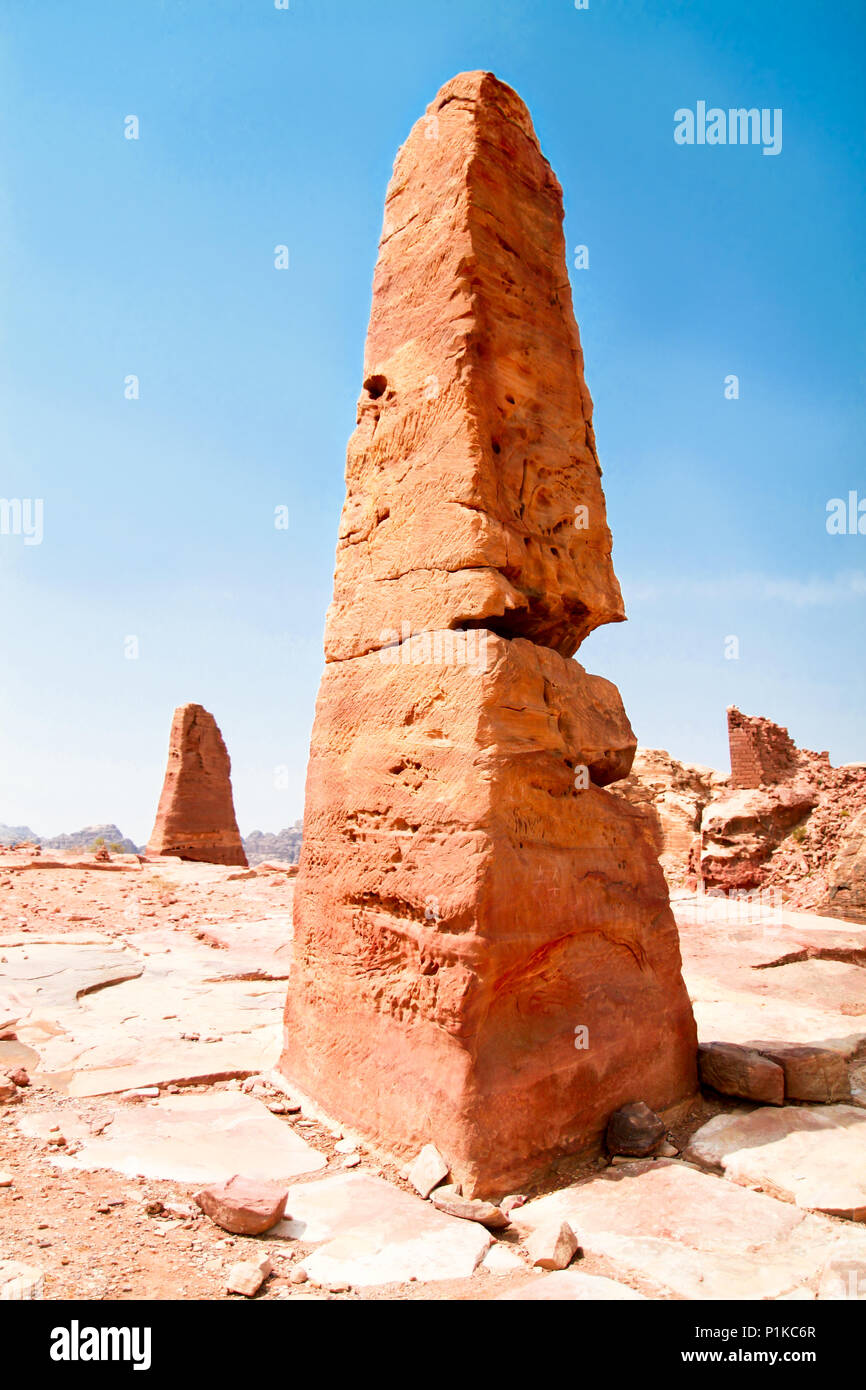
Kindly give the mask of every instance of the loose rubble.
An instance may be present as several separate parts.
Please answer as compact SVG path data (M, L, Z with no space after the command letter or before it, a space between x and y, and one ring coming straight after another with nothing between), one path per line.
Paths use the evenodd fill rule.
M273 1270L254 1298L434 1298L751 1297L839 1297L865 1258L863 1220L820 1214L843 1203L859 1215L858 1158L835 1144L866 1111L849 1103L797 1103L744 1111L744 1101L709 1087L681 1121L670 1120L649 1160L628 1156L599 1169L594 1158L564 1168L553 1193L516 1192L468 1197L453 1191L446 1154L426 1154L428 1199L391 1163L324 1122L272 1072L280 1046L281 983L269 981L280 935L264 924L286 922L285 890L262 880L226 883L228 868L169 862L110 878L86 868L27 869L0 900L0 952L15 969L1 980L0 1078L25 1068L29 1082L0 1113L0 1221L0 1258L36 1271L29 1286L46 1297L251 1297L225 1288L231 1265L267 1257ZM814 1074L827 1076L826 1047L849 1073L854 1096L866 1051L866 1017L858 1015L855 982L844 974L823 985L814 972L825 967L861 976L858 967L814 957L777 965L825 942L855 950L866 928L792 913L782 921L718 921L677 899L685 969L706 1043L719 1042L722 1017L731 1043L750 1052L789 1043L808 1052ZM801 1127L786 1142L807 1142L811 1192L790 1178L804 1163L767 1168L779 1144L724 1141L726 1163L697 1173L689 1147L714 1118L739 1122L750 1115L796 1117L824 1115L825 1128ZM222 1046L181 1040L180 1033L242 1039L232 977L237 969L260 995L242 1025L270 1038L246 1076L176 1086L178 1051ZM227 1232L200 1213L195 1193L233 1178L279 1184L288 1214L259 1236ZM557 1231L567 1222L581 1244L562 1273L533 1266L528 1241L541 1217ZM136 1034L136 1010L147 1010L150 1075L167 1079L128 1096L127 1033ZM89 910L90 930L55 913L25 934L15 900L24 897L37 915L39 899L62 901L72 917ZM511 1225L492 1227L436 1207L451 1200L473 1216L497 1207ZM108 935L134 904L154 913L136 916L121 938ZM81 1071L60 1073L60 1043ZM93 1058L109 1090L92 1093ZM754 1192L735 1180L736 1160L753 1165L743 1172ZM663 1181L637 1200L648 1179ZM683 1148L685 1161L659 1156ZM199 925L216 903L220 916Z
M241 1295L250 1298L255 1296L272 1272L272 1265L267 1258L263 1257L256 1261L240 1261L233 1265L229 1271L226 1282L227 1292Z

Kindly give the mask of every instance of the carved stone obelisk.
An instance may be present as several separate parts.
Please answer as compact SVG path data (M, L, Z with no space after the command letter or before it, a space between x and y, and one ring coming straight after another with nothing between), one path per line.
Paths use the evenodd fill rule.
M561 1156L594 1148L613 1109L637 1099L663 1111L694 1093L696 1038L665 881L637 812L604 786L628 774L636 745L616 688L570 659L598 625L623 619L565 255L561 190L538 145L528 111L514 92L489 73L468 73L443 88L398 155L386 205L356 430L349 446L334 590L308 770L303 849L295 893L295 961L288 995L282 1071L330 1112L398 1154L435 1142L466 1192L502 1193Z

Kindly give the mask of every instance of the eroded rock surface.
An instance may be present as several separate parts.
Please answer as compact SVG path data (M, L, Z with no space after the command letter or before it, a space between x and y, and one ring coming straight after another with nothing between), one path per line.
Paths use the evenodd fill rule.
M587 387L565 263L561 189L538 144L528 111L516 93L487 72L461 74L442 89L399 152L388 191L365 357L364 386L346 468L347 492L340 531L334 598L325 635L329 660L360 655L417 632L473 627L529 638L570 656L593 627L625 616L614 572Z
M746 716L733 706L727 711L731 762L730 790L706 806L701 823L700 877L705 887L727 891L776 890L793 906L822 909L841 915L866 916L866 884L856 865L863 860L866 829L866 767L859 765L832 767L827 753L798 748L786 729L764 718Z
M119 1107L112 1121L95 1134L69 1110L58 1110L28 1117L21 1127L28 1133L46 1138L56 1127L78 1146L69 1157L60 1152L54 1160L60 1168L110 1168L123 1174L175 1180L191 1184L227 1182L239 1173L252 1180L285 1181L324 1167L326 1160L298 1135L249 1096L224 1091L207 1094L169 1095L137 1106Z
M171 730L167 769L154 827L147 848L149 854L227 865L248 866L236 820L231 789L231 764L222 736L212 715L200 705L188 704L176 709Z
M630 775L616 786L616 793L627 798L644 817L671 889L703 889L731 895L771 893L792 907L860 921L866 920L866 763L831 766L827 753L798 748L786 729L765 718L748 716L732 706L728 711L731 776L679 761L664 750L638 748Z
M623 618L565 261L561 193L518 96L490 74L472 72L446 85L412 133L396 161L375 280L358 427L348 449L347 490L308 774L302 858L295 896L295 959L286 1012L285 1074L335 1116L402 1156L434 1142L466 1196L505 1193L558 1156L599 1146L609 1114L638 1095L659 1112L678 1104L696 1088L695 1036L665 883L639 813L604 788L630 770L636 743L615 687L568 659L593 627Z
M866 807L860 811L848 820L840 841L838 851L828 873L828 893L827 906L843 917L850 912L862 918L866 915Z
M638 748L628 777L616 784L616 794L623 796L644 816L666 878L671 887L697 887L701 820L704 809L726 785L728 779L711 768L679 761L664 750Z
M747 791L738 789L716 800L704 810L701 825L701 878L705 886L730 890L758 888L767 881L766 863L785 838L802 827L819 801L815 790L808 784Z

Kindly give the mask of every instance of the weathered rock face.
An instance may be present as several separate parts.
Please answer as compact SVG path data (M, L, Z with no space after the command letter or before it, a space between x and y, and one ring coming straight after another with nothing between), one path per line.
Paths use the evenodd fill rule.
M614 687L548 649L490 634L486 665L403 662L425 639L414 638L391 664L378 653L327 666L317 708L308 778L304 849L295 894L295 963L287 1010L285 1070L340 1117L410 1150L432 1138L461 1182L506 1189L564 1149L585 1147L601 1135L609 1112L638 1093L664 1108L689 1091L693 1061L690 1011L679 977L679 954L664 881L636 812L600 787L627 764L634 742ZM456 634L460 648L473 650L482 634ZM595 779L578 791L574 774L582 767ZM578 1027L589 1030L585 1050L576 1048Z
M728 718L732 772L730 778L711 769L680 762L664 750L638 749L629 776L614 787L643 817L670 887L749 894L757 890L778 892L789 906L859 919L866 918L866 763L831 767L828 754L798 748L784 728L766 719L747 716L731 707Z
M235 816L230 778L231 764L221 733L212 715L199 705L187 704L175 710L171 731L167 769L154 827L147 849L148 854L177 856L183 859L247 867L247 862Z
M713 802L703 813L701 828L701 876L705 885L727 889L753 889L766 882L768 875L766 865L772 853L790 833L801 826L817 804L817 795L810 786L778 786L772 790L735 791Z
M630 775L615 786L616 793L624 797L643 815L668 883L673 887L695 887L697 883L697 866L700 855L700 831L702 811L727 783L727 779L712 768L677 761L664 750L637 748Z
M695 1034L665 882L638 811L603 788L628 774L636 743L615 688L568 659L592 627L622 618L564 254L561 196L520 98L490 75L475 73L449 82L413 132L395 164L376 279L358 428L348 449L347 491L308 774L303 847L295 894L295 960L287 1005L283 1071L331 1112L399 1154L435 1144L466 1196L507 1191L560 1155L598 1147L611 1112L639 1097L659 1111L689 1097L696 1087Z
M726 891L779 890L791 906L816 909L834 914L860 916L866 911L866 892L858 883L857 863L863 860L866 823L859 818L866 805L866 767L860 764L833 768L826 753L797 748L785 729L765 719L746 716L733 707L728 712L732 772L730 790L714 798L703 810L701 825L700 876L704 887Z
M827 906L843 915L850 914L861 919L866 913L866 807L849 821L849 827L842 837L837 854L828 873L828 897Z
M528 111L516 94L489 74L463 74L445 86L397 156L388 193L365 357L364 387L346 469L347 492L340 530L334 597L325 634L329 660L356 656L419 632L471 627L530 638L569 656L598 624L624 619L622 599L610 558L611 545L592 426L592 408L565 267L561 189L537 143Z

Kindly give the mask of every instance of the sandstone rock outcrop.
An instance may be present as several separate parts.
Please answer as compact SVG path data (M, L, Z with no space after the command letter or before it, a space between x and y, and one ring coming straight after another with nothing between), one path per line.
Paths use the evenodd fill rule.
M690 1097L696 1088L695 1033L666 886L640 813L604 788L629 773L636 743L615 687L569 659L594 626L623 618L565 261L561 195L520 98L490 74L472 72L446 84L395 161L376 275L358 425L348 450L347 489L308 772L303 847L295 894L295 959L287 1003L283 1072L333 1114L400 1155L434 1143L466 1197L505 1193L564 1154L598 1150L610 1113L639 1096L660 1112Z
M728 712L731 765L730 778L711 769L680 762L664 750L638 749L629 776L616 784L614 791L628 800L644 818L670 887L741 894L772 892L791 906L860 920L866 917L866 764L855 763L833 768L826 753L798 748L786 729L765 718L746 716L733 706Z
M846 826L841 837L837 854L828 872L828 886L827 907L843 916L852 915L859 919L866 917L866 806L851 819L846 818Z
M326 655L331 661L356 656L421 632L471 627L532 639L569 657L593 628L625 617L615 575L581 348L571 302L564 250L561 188L539 149L526 106L491 75L467 74L446 85L398 154L388 194L369 325L357 428L349 445L334 594L326 631Z
M137 847L132 841L125 837L115 824L101 824L87 827L79 831L50 838L43 838L39 841L44 849L59 850L89 850L103 846L121 853L137 853Z
M247 867L247 862L235 816L231 784L231 764L221 733L212 715L199 705L186 704L175 711L171 729L167 769L154 827L146 853L218 864Z
M630 775L616 784L615 793L626 798L643 816L667 880L671 887L695 887L697 883L697 867L700 855L700 829L703 810L727 784L727 779L712 768L677 761L665 750L637 748Z
M0 824L0 846L10 847L24 843L29 844L40 842L40 837L36 836L29 827L23 826L16 827Z
M812 786L777 786L771 790L734 791L716 800L704 810L701 825L701 879L705 885L725 889L754 889L767 881L766 862L786 837L801 827L816 805L818 798Z
M863 835L866 827L857 817L866 804L866 769L861 765L833 768L827 753L797 748L786 729L766 719L749 717L733 707L727 710L731 755L731 789L709 803L703 812L701 826L700 877L705 887L730 891L778 889L792 906L857 915L866 909L866 892L857 887L857 872L851 869L864 854Z

